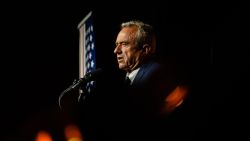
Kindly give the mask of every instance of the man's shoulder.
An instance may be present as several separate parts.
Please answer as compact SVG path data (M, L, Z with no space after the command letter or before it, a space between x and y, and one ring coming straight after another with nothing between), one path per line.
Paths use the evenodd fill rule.
M161 62L154 60L150 60L152 61L149 61L142 65L141 69L141 73L142 71L145 75L146 76L151 76L151 74L153 78L156 75L162 75L164 74L169 70L171 69L167 69L167 65Z
M177 81L178 81L178 77L176 69L173 65L167 62L163 62L156 60L152 60L150 61L149 61L143 65L142 66L139 73L140 82L144 84L147 84L153 86L161 84L165 84L169 86L176 85Z
M142 64L141 68L142 70L153 71L151 72L158 70L166 68L165 67L165 65L163 63L156 60L152 60L148 61L143 64Z

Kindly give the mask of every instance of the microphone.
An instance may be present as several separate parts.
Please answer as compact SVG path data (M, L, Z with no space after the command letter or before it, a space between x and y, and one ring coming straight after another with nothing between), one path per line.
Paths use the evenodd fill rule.
M86 74L85 75L83 78L79 78L78 80L73 82L73 84L68 88L72 89L76 89L80 87L82 85L86 84L88 82L93 80L97 78L97 76L98 76L102 73L102 69L100 68L99 68L95 70Z
M91 72L85 74L83 78L79 78L79 79L74 81L72 85L70 86L60 94L58 101L59 102L59 106L61 109L61 98L68 92L72 90L78 89L81 86L86 84L91 81L95 80L102 72L102 69L100 68L97 69Z

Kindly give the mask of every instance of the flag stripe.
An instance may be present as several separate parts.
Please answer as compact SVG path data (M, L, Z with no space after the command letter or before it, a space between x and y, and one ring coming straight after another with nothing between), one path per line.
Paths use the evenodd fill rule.
M85 74L86 70L84 69L86 68L85 65L85 54L84 50L85 46L84 48L85 42L85 37L84 39L85 35L85 25L83 25L79 30L79 37L80 35L79 40L79 78L83 78Z

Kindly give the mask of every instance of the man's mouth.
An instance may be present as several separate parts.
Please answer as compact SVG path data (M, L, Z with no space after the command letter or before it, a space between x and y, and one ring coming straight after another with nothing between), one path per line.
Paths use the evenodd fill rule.
M117 57L117 61L119 62L123 60L123 57Z

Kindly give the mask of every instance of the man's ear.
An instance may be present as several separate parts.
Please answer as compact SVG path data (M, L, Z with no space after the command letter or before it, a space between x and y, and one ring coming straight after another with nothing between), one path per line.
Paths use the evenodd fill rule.
M150 45L148 44L144 44L142 50L145 55L147 55L151 53L152 49Z

